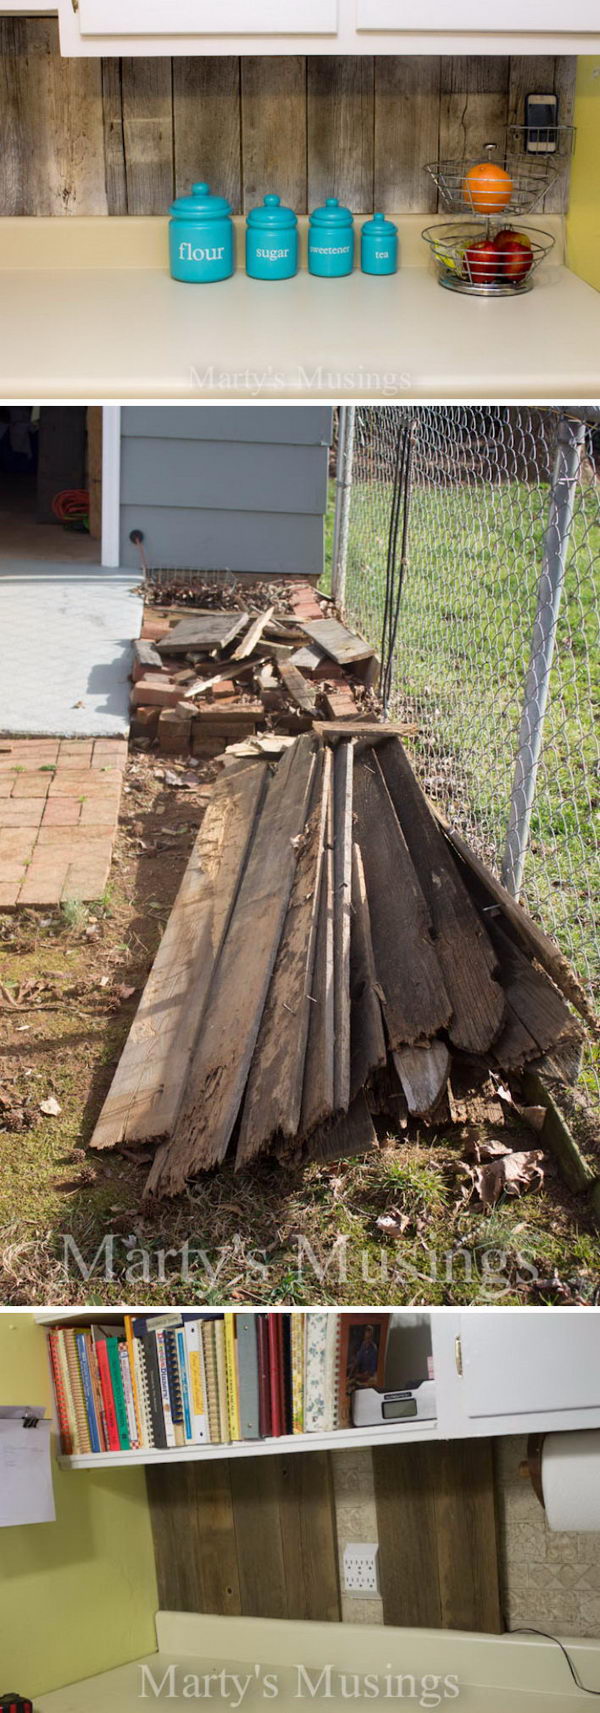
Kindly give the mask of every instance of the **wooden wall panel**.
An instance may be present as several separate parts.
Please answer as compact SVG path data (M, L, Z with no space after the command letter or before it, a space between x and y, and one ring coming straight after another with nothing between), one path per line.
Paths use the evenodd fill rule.
M494 1487L492 1441L479 1439L466 1442L379 1446L372 1451L378 1526L380 1576L385 1624L463 1629L492 1633L502 1631Z
M373 206L374 142L374 59L370 56L347 55L342 57L311 57L308 62L308 203L310 209L323 203L328 196L336 196L355 212L371 211Z
M241 171L240 61L233 57L211 59L179 57L173 60L174 168L175 191L177 195L187 192L193 182L206 180L215 192L226 197L236 213L242 206Z
M361 214L381 205L389 211L430 213L438 206L436 192L423 167L440 153L451 157L501 137L506 121L522 122L525 93L548 88L559 94L561 122L572 123L576 61L573 57L363 56L300 56L98 60L60 58L56 20L39 18L0 18L0 214L164 214L172 197L203 177L240 212L274 189L301 214L334 194ZM561 209L566 195L562 187L546 196L546 208Z
M304 57L289 55L269 58L250 56L241 61L241 98L243 209L246 210L262 200L265 194L276 192L284 202L297 210L306 206L306 68Z
M149 1466L146 1472L154 1538L160 1604L168 1609L335 1621L341 1619L335 1517L330 1462L326 1453L294 1454L288 1458L273 1457L225 1462Z

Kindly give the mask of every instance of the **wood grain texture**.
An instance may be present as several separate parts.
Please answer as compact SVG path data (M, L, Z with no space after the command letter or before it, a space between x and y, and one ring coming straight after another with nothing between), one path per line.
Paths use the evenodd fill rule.
M334 798L334 1013L335 1039L334 1076L334 1102L337 1113L346 1112L350 1103L351 1073L350 953L352 892L353 798L353 745L350 741L338 745L334 753L333 774Z
M485 143L496 143L503 155L507 118L510 63L507 56L443 56L441 64L440 159L460 159L479 155ZM439 207L443 209L445 204L440 200Z
M242 193L244 211L261 202L265 194L276 192L283 202L299 212L306 209L306 65L303 56L245 56L241 63Z
M101 60L102 74L102 92L105 176L108 215L121 216L127 213L127 180L123 118L121 61L111 58Z
M499 958L503 984L507 1000L507 1018L501 1034L494 1046L494 1055L505 1070L517 1068L530 1059L535 1059L556 1047L563 1038L580 1038L581 1031L560 994L543 970L536 968L516 945L494 924L492 932Z
M166 214L174 189L172 68L170 60L158 58L124 58L122 63L123 130L126 160L127 206L128 214Z
M437 207L437 190L432 178L424 170L427 163L437 159L439 150L441 60L437 55L404 57L382 56L375 61L374 108L374 207L397 212L434 212Z
M362 860L359 845L354 842L352 856L352 916L350 970L351 1016L351 1096L354 1100L367 1084L374 1069L384 1066L386 1059L386 1044L374 961L369 908Z
M449 1034L454 1045L466 1051L486 1052L499 1033L505 1013L505 1001L501 985L495 978L497 959L491 942L458 872L443 835L432 814L399 739L393 738L378 747L377 757L419 880L432 921L436 951L452 1006Z
M178 1463L174 1460L172 1465L146 1466L146 1478L154 1545L160 1607L171 1610L239 1615L242 1607L229 1471L235 1466L225 1460L207 1465Z
M478 1440L374 1447L372 1453L379 1542L379 1565L385 1624L470 1630L495 1634L502 1631L499 1583L499 1551L496 1524L492 1441Z
M173 60L173 117L175 194L186 194L193 182L207 181L215 193L226 197L235 213L240 213L242 206L241 164L241 141L240 60L231 56L210 58L181 56Z
M333 908L334 887L333 870L333 793L330 787L324 857L321 870L313 980L311 986L309 1020L300 1123L300 1133L308 1137L315 1127L332 1116L334 1109L334 1063L335 1041Z
M2 146L0 150L0 212L4 215L102 215L108 212L105 183L101 64L99 60L60 58L57 21L49 18L0 19L0 110L2 117Z
M577 61L574 56L533 55L529 56L513 56L510 61L509 78L508 123L523 125L525 118L525 99L528 94L554 93L558 96L559 110L559 125L571 125L573 121ZM568 174L547 192L540 207L547 211L564 212L568 205Z
M391 1049L423 1039L430 1039L450 1021L451 1006L432 938L431 919L377 759L377 751L371 751L366 759L356 757L354 775L355 832L363 861L370 911L374 962L389 1045Z
M125 1046L91 1141L94 1148L105 1149L126 1141L161 1138L169 1133L176 1121L214 970L231 914L242 869L264 789L263 767L260 762L220 775L199 832Z
M308 206L311 210L333 195L356 212L371 211L373 206L374 61L371 56L342 55L308 58Z
M369 1152L378 1146L376 1132L365 1095L362 1091L354 1099L346 1112L339 1114L332 1121L313 1132L306 1150L307 1158L323 1163L329 1163Z

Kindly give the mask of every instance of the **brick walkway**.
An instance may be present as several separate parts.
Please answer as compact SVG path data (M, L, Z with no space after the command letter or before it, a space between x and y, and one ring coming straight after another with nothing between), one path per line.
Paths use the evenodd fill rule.
M117 823L127 748L126 739L66 740L47 738L0 738L0 909L20 905L54 905L67 900L95 901L101 897L108 878Z

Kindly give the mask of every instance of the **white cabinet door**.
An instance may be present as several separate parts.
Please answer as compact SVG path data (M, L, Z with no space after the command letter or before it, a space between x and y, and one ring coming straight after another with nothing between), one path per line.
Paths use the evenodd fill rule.
M484 5L482 0L356 0L356 26L359 31L371 32L434 31L447 32L469 31L481 36L487 31L557 33L589 32L597 34L600 28L598 0L572 0L568 7L563 0L504 0L500 21L497 12Z
M327 34L336 32L338 0L281 0L79 0L77 16L81 37L92 36L184 36L261 35ZM71 5L73 0L63 0L63 4Z
M600 1409L600 1314L592 1309L578 1312L536 1309L530 1312L520 1310L489 1314L478 1313L460 1316L460 1341L463 1405L468 1418L512 1417Z

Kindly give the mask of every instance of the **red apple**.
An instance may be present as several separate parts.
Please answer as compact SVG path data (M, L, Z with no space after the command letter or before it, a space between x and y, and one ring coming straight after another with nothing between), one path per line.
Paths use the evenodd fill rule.
M499 269L499 260L498 253L494 240L487 238L469 245L464 254L464 274L474 284L488 284L496 279Z
M499 255L498 270L502 277L516 283L526 278L533 264L533 249L530 241L526 235L511 228L507 227L500 230L495 236L494 243Z

